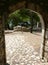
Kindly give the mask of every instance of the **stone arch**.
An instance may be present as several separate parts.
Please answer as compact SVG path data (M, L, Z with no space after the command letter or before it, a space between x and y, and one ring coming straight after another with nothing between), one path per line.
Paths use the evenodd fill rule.
M44 44L42 43L44 43L44 39L45 31L45 26L44 21L42 15L36 12L34 13L37 13L38 17L39 15L41 26L42 24L42 42L40 48L40 58L44 58L42 56L43 52L43 48Z
M43 54L43 50L44 42L45 30L45 24L43 18L41 14L33 10L30 11L33 12L37 14L39 16L41 25L42 27L42 42L40 48L40 57L42 60L43 56L42 58ZM30 9L29 8L29 10L30 10Z
M31 9L27 7L27 8L30 12L34 12L35 13L39 16L41 25L42 27L42 42L40 48L40 57L42 60L43 56L42 58L43 55L43 51L44 53L43 49L44 43L44 39L45 29L45 25L42 15L37 11L33 9L31 11ZM21 10L23 8L22 6ZM18 9L18 8L16 9L17 11ZM19 8L19 9L20 9L21 8Z
M29 7L26 8L33 10L35 13L37 13L40 18L40 21L42 25L42 44L41 44L41 48L40 48L40 56L42 58L42 55L43 55L43 48L45 43L45 41L44 41L45 39L44 38L45 35L44 35L45 34L45 23L46 21L44 22L44 21L43 19L42 16L45 18L44 13L42 12L42 8L39 7L39 6L36 7L36 4L31 3L33 4L33 9L32 8L30 8L31 5ZM3 29L3 25L5 25L3 23L0 24L0 28L2 29L0 30L0 38L2 39L0 40L0 48L2 49L0 50L0 56L2 57L0 58L0 65L5 65L6 64L6 57L5 57L5 40L4 40L4 32L3 31L5 30ZM12 4L11 7L10 6L8 7L9 10L8 11L6 10L5 12L3 12L3 15L1 21L4 21L6 19L6 17L8 17L8 14L16 10L25 7L25 1L24 4L22 2L21 3L17 3L16 5L13 4L14 6L12 7ZM43 14L43 15L40 15ZM21 5L21 4L23 4ZM14 10L12 11L12 10ZM38 13L38 12L40 12ZM15 6L15 7L14 6ZM10 7L10 8L9 8ZM40 14L41 13L41 14Z
M40 58L43 59L44 52L43 54L44 51L44 49L43 51L45 40L44 42L45 30L45 24L44 17L44 13L42 12L42 8L38 5L36 5L33 3L30 4L30 3L27 4L27 8L25 5L26 2L24 1L22 2L21 2L11 6L9 6L9 12L11 13L19 9L26 8L32 12L34 12L39 16L42 27L42 42L40 48ZM18 6L18 7L17 8L17 6ZM30 8L30 6L31 6L31 7Z

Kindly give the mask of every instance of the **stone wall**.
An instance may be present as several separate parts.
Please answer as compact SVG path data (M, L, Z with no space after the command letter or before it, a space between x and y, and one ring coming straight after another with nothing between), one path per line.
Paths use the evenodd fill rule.
M2 17L0 17L0 65L5 65L6 61L5 52L5 41L4 38L5 40L4 35L4 31L3 24Z

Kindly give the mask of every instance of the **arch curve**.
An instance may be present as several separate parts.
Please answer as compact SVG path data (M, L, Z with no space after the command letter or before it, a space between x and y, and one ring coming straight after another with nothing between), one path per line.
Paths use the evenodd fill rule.
M35 11L31 10L31 12L33 12L37 14L39 16L41 25L42 27L42 42L40 48L40 57L42 60L43 56L42 58L43 55L43 52L44 42L45 30L45 24L43 18L41 14ZM30 9L29 8L29 10L30 10Z
M40 48L40 58L42 58L43 54L43 52L44 42L45 30L45 24L43 18L41 14L33 10L27 8L27 10L30 10L28 11L32 13L33 12L37 14L40 19L40 21L42 28L42 35L41 40L42 38L41 42L42 41ZM19 10L21 10L20 8Z
M43 57L43 52L44 42L45 30L45 26L44 21L41 15L42 14L37 13L40 19L40 20L42 27L42 42L40 48L40 56L41 60L43 58L42 55Z
M41 39L42 42L40 48L40 58L42 58L43 52L44 40L45 28L45 24L43 18L41 14L33 10L27 8L25 9L30 10L28 11L32 13L33 12L37 14L40 19L40 21L42 28L42 39L41 37L42 41ZM17 9L17 10L21 10L22 8L21 9Z

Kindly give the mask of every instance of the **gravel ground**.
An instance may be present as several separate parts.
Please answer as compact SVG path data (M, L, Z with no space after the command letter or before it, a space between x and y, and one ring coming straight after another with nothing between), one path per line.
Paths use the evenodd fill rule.
M45 64L42 64L41 59L40 59L39 54L40 54L40 51L39 51L40 50L40 45L41 45L41 33L35 33L34 31L32 34L30 32L13 32L13 33L5 34L5 42L6 42L6 59L7 59L7 63L11 65L37 65L38 64L38 65L45 65ZM47 64L46 65L47 65Z

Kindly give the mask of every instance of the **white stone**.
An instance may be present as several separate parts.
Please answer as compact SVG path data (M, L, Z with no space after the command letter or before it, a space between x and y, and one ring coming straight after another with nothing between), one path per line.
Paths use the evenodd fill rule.
M18 65L20 64L16 64L14 65Z
M19 65L24 65L24 63L22 63Z
M28 64L26 65L31 65L29 64Z

